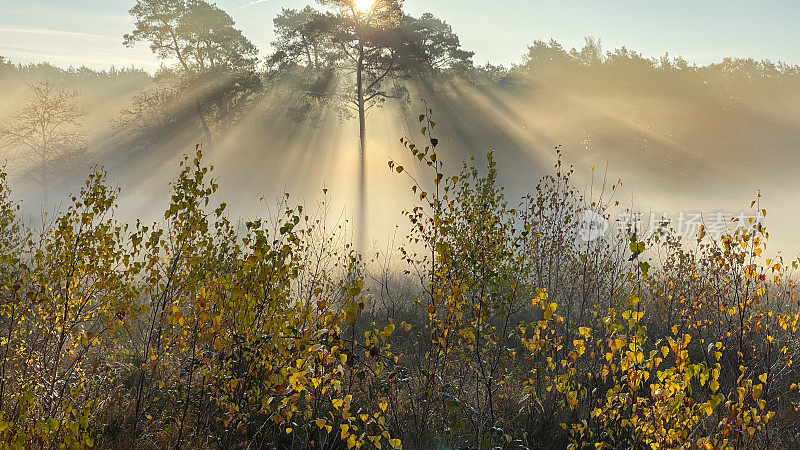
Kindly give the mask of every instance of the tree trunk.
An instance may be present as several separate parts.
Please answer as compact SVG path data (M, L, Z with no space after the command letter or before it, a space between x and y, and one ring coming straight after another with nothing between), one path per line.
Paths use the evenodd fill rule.
M42 180L41 178L43 201L43 207L46 212L48 209L48 179L49 175L48 166L48 162L46 158L43 158L41 162L41 172Z
M309 45L304 35L301 36L302 40L302 43L306 54L308 66L307 65L308 69L314 69L316 68L313 63Z
M367 216L367 208L365 195L366 187L366 167L365 160L366 138L365 100L363 82L363 60L364 56L363 47L360 47L356 74L357 78L357 97L359 121L360 157L359 180L359 207L357 229L357 248L362 254L366 252L365 243Z
M199 99L196 99L196 108L197 114L202 126L207 141L210 145L212 142L212 138L211 133L206 121L201 104Z
M179 61L185 72L186 76L190 76L192 72L180 50L180 46L175 35L174 30L170 34L172 41L174 50ZM212 141L211 133L206 121L201 103L199 99L195 99L196 107L196 111L204 132L207 141L210 145Z

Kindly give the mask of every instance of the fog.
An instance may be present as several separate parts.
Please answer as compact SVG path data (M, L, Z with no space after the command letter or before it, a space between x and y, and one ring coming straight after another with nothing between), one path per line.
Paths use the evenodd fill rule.
M3 354L0 370L0 448L412 448L800 448L800 385L797 290L800 242L795 233L800 186L800 66L751 56L696 63L677 56L647 57L634 49L647 40L609 48L588 36L581 48L565 48L557 41L530 40L510 67L493 65L467 47L446 19L407 8L403 0L319 0L301 9L282 9L271 18L274 41L254 43L223 6L203 0L131 0L129 12L98 29L50 30L53 17L75 28L99 18L82 12L99 2L70 2L70 8L10 19L26 26L12 29L47 56L68 45L43 39L78 35L95 43L76 48L96 67L100 42L116 42L112 55L149 51L158 69L59 67L60 59L32 65L0 56L0 318ZM724 22L725 8L715 7L712 20L646 9L640 28L653 21L679 34L691 19ZM524 1L475 6L476 26L496 28L492 14L517 15ZM591 20L620 28L626 8L607 6ZM792 8L754 8L749 24ZM237 17L261 11L256 0L240 4ZM571 9L551 6L562 17Z
M446 162L446 171L457 172L462 161L476 156L478 165L489 150L494 151L510 201L531 190L555 161L555 146L562 146L565 163L574 165L579 188L588 192L605 178L611 182L621 179L624 187L616 196L623 206L674 217L683 212L739 214L762 192L761 207L768 209L767 225L772 232L771 248L795 255L800 245L794 234L800 162L796 138L800 127L800 71L795 67L750 60L727 60L699 68L679 59L650 60L626 49L604 52L591 42L582 50L566 51L553 42L532 44L523 64L512 69L478 68L446 78L402 80L408 90L407 101L391 100L367 112L367 236L373 246L383 247L403 222L401 211L413 203L408 178L391 172L386 163L391 159L407 166L411 174L422 170L400 143L400 138L420 139L417 116L428 104L438 125L433 133L441 142L438 152ZM256 216L286 191L293 201L313 206L325 201L337 217L352 221L358 206L358 121L325 104L305 103L284 80L269 82L236 106L236 119L215 129L213 142L207 142L192 110L192 95L174 96L177 88L169 86L169 69L157 76L133 69L104 72L59 69L48 65L19 65L6 61L0 68L4 94L0 103L0 116L9 117L26 102L27 82L47 80L58 88L78 91L77 105L85 113L86 155L69 169L52 177L53 199L46 209L58 209L95 163L104 166L121 191L119 214L125 219L158 220L169 200L168 182L177 174L179 159L199 145L221 183L219 199L228 203L233 218ZM41 189L17 154L7 146L4 150L13 187L31 218L43 210ZM151 118L136 116L136 125L119 126L137 93L167 91L171 100L159 102Z

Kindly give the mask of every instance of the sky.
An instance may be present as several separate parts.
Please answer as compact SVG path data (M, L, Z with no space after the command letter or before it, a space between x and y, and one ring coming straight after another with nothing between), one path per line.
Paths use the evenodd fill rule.
M797 44L796 24L800 22L800 1L768 0L756 1L716 0L405 0L406 11L414 16L428 11L447 21L460 36L464 47L476 52L475 62L509 65L521 62L527 46L535 40L557 40L568 48L581 46L586 36L599 37L604 49L610 50L624 45L649 57L678 56L699 64L707 64L727 56L779 60L792 64L800 64L800 48ZM96 69L106 69L112 66L133 66L153 72L160 64L144 43L130 49L122 46L122 35L134 28L128 12L136 0L0 0L0 55L16 62L49 62L63 67L84 65ZM310 0L217 0L216 4L232 16L248 38L267 55L272 37L272 18L283 8L300 8L314 2Z

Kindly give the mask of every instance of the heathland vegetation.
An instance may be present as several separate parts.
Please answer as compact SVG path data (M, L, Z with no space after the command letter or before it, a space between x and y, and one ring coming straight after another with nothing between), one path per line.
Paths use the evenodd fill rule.
M123 448L127 447L410 448L550 448L563 446L605 448L788 448L798 445L797 415L800 404L797 328L799 318L794 271L798 264L766 253L768 233L760 222L736 223L735 231L715 239L701 230L695 242L685 243L668 226L644 239L634 227L590 241L579 239L581 212L588 208L605 217L615 189L612 185L604 198L584 199L571 182L572 170L559 163L532 193L519 200L504 197L491 152L484 171L471 162L453 173L439 161L430 112L421 116L424 144L402 143L420 162L408 168L389 162L389 170L407 178L418 201L407 209L408 235L399 246L400 264L389 264L386 254L366 261L350 245L342 225L329 224L325 209L312 211L284 202L276 215L232 224L215 194L219 184L198 154L185 158L172 185L172 200L160 223L127 225L115 219L117 189L110 187L102 169L92 174L67 210L39 229L23 226L3 176L0 230L2 272L2 364L0 368L0 438L11 447Z
M761 195L755 194L748 217L735 219L718 234L701 226L688 238L668 224L644 231L635 220L587 239L585 215L613 223L620 205L619 182L604 181L584 190L559 146L535 189L523 196L505 191L498 160L545 141L542 130L518 131L512 124L554 110L571 119L546 123L554 134L574 125L580 131L563 143L593 156L619 142L623 151L657 155L651 163L677 180L725 152L730 171L753 146L737 137L769 135L778 149L793 128L775 117L790 110L800 94L800 67L739 58L699 67L678 58L649 59L624 48L605 53L593 38L581 49L566 50L555 42L534 42L519 67L476 66L449 25L434 16L409 17L399 1L381 0L362 11L350 0L320 0L321 9L285 10L274 21L277 39L265 61L224 11L202 0L138 0L131 11L135 27L123 38L127 46L146 41L166 65L154 75L135 69L97 71L0 62L0 79L16 96L1 107L10 117L0 128L0 142L16 169L33 175L45 198L41 223L27 221L4 170L0 175L0 446L7 448L654 448L762 449L800 447L800 387L797 284L797 263L769 247ZM228 180L217 177L207 155L223 147L248 146L272 133L297 141L328 113L359 120L351 149L360 156L359 220L340 220L330 205L340 193L323 191L318 205L297 204L288 193L266 215L238 218L221 195ZM169 202L157 220L142 219L118 206L123 192L98 165L60 209L47 207L57 175L77 173L104 150L117 155L117 162L167 160L168 152L185 152L188 144L195 150L183 157L169 186ZM386 251L374 252L363 243L368 176L402 181L411 201L403 207L401 231ZM383 105L400 108L393 120L414 131L394 136L397 157L383 162L381 174L367 172L368 112ZM99 131L86 129L83 119L110 112L111 122ZM419 117L405 109L414 94L428 99ZM703 159L686 152L689 146L703 148ZM703 134L712 121L717 135Z

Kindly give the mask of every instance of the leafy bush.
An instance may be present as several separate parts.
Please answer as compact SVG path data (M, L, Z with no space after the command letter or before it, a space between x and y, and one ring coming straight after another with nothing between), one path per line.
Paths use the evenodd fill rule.
M587 208L609 219L616 184L598 198L584 198L572 184L572 170L559 161L534 192L511 205L499 183L493 155L488 153L485 170L470 160L455 175L444 172L430 110L420 117L425 144L419 147L404 137L403 145L420 163L415 169L389 162L390 170L409 177L417 202L405 213L410 226L397 263L363 259L346 240L346 225L329 225L324 208L313 213L282 199L277 217L232 223L215 197L218 185L199 153L182 161L162 223L125 225L115 219L117 190L108 186L105 172L96 169L64 213L36 229L22 225L4 177L0 177L0 353L0 437L6 447L266 448L553 448L753 448L798 446L799 373L796 368L798 311L794 273L797 263L766 255L768 234L762 223L738 223L736 231L714 240L702 229L695 242L684 242L669 228L643 238L635 226L588 242L579 238L581 213Z

